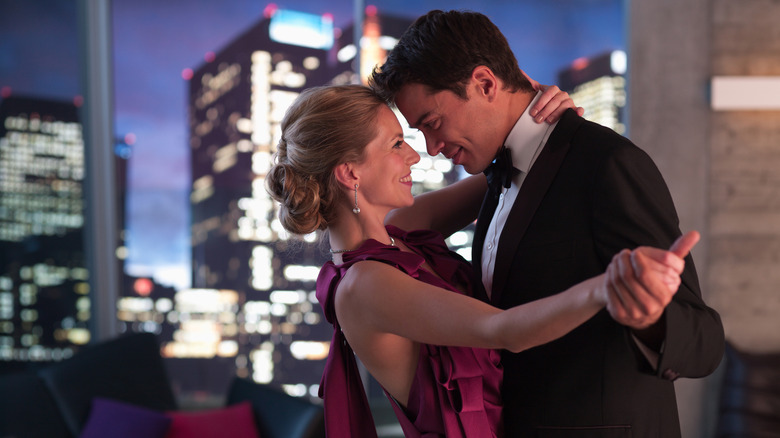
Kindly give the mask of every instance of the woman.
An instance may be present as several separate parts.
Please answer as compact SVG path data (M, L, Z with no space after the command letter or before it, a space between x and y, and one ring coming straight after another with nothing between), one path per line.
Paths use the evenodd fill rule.
M276 161L267 177L269 193L281 204L280 219L285 229L298 235L326 229L334 261L324 264L317 282L317 297L335 330L320 392L325 401L326 427L330 437L368 437L376 435L354 356L358 357L386 391L406 436L488 437L501 435L500 365L497 349L519 351L552 341L588 320L605 306L608 294L629 287L653 286L676 290L683 265L681 257L696 241L695 235L684 239L676 253L647 248L621 252L613 261L607 273L586 281L552 297L503 312L471 297L471 269L467 262L447 249L443 238L474 219L487 186L482 175L471 177L438 191L420 197L424 206L387 218L392 210L413 205L410 168L420 157L404 140L402 128L392 110L367 87L352 85L310 89L301 94L285 115ZM553 98L554 107L562 100ZM641 284L634 272L641 273Z

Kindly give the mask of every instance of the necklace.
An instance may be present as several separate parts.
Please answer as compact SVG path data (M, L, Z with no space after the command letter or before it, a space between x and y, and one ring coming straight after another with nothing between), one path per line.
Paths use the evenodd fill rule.
M331 248L330 250L329 250L331 254L337 254L344 253L349 251L353 251L355 249L339 249L335 250ZM393 237L391 236L389 236L391 241L390 244L390 246L395 246L395 241Z

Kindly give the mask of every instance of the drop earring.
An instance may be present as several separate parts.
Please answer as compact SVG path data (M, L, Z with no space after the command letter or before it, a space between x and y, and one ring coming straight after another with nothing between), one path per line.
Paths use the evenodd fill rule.
M357 194L358 184L355 184L354 192L355 202L354 200L355 205L352 211L353 211L354 214L356 214L360 213L360 208L358 207Z

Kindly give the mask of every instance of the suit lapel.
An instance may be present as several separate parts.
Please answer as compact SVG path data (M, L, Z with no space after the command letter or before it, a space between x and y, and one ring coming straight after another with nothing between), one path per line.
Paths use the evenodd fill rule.
M525 233L535 213L557 173L569 149L571 138L584 119L580 118L573 110L569 109L564 114L525 179L519 191L500 236L493 274L493 283L491 301L494 305L498 305L503 292L516 249ZM484 241L484 232L481 239ZM478 251L481 253L481 244Z

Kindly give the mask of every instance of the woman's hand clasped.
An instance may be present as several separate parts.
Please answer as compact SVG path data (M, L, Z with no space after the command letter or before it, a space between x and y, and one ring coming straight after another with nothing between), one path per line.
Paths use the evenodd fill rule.
M681 281L680 277L685 266L684 259L700 238L698 231L692 231L678 238L669 250L640 246L632 251L624 250L614 256L607 270L605 281L607 309L611 316L619 323L636 330L644 330L657 322L679 288Z

